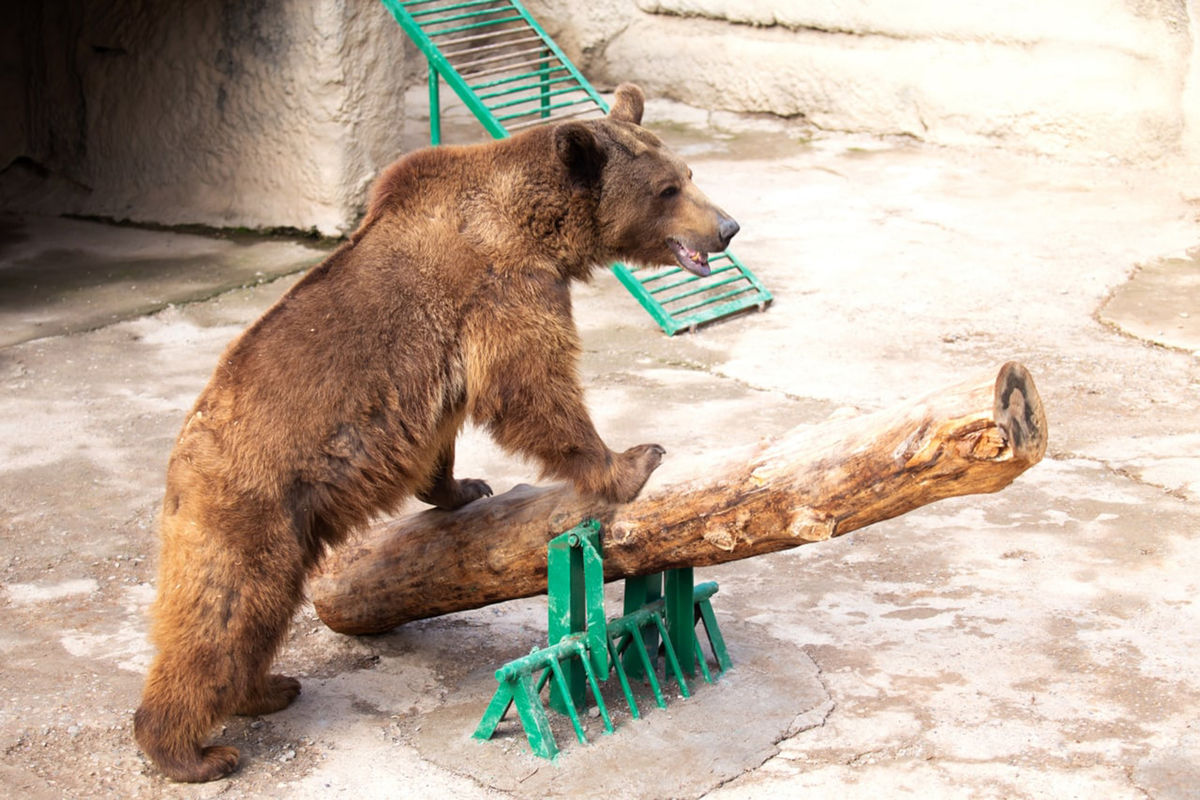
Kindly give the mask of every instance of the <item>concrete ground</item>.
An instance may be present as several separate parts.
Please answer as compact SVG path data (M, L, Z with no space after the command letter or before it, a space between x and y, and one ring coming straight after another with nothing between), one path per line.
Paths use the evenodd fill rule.
M635 721L618 714L618 732L581 747L559 732L564 752L554 764L534 758L512 726L486 744L467 739L495 685L492 670L545 641L544 599L523 600L409 625L385 635L352 639L326 630L308 605L300 612L279 666L305 683L293 707L265 718L230 720L217 737L242 749L243 765L230 779L197 787L167 783L132 744L131 717L150 656L145 613L154 593L155 525L166 459L181 421L224 345L324 254L313 243L117 227L73 220L10 217L0 225L0 690L0 785L10 797L542 797L555 795L728 800L781 797L1200 798L1200 409L1200 265L1188 249L1200 244L1200 181L1178 168L1071 164L996 151L939 149L910 142L827 135L810 140L778 127L722 135L664 123L660 131L690 159L700 184L743 224L734 249L777 296L770 309L668 339L607 273L576 291L576 311L585 346L582 368L599 429L614 448L658 440L669 452L652 485L665 486L717 465L722 450L842 412L878 409L1016 359L1033 371L1050 419L1048 457L1000 494L949 499L829 542L701 571L722 585L714 603L736 666L718 682ZM537 474L470 429L459 446L459 474L484 477L500 492Z

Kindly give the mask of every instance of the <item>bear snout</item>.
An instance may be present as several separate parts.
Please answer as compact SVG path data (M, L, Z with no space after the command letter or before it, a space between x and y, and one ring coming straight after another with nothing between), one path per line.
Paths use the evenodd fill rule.
M721 243L721 250L725 250L734 236L739 232L740 228L739 224L733 219L722 214L718 214L718 233Z

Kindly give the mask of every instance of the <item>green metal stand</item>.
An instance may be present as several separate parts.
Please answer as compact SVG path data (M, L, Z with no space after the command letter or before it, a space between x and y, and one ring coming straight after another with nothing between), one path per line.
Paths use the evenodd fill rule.
M647 575L632 577L625 580L623 614L628 615L657 602L661 602L663 587L662 572ZM646 674L641 661L635 658L637 652L627 652L624 658L623 666L630 676L636 678L644 678ZM658 629L645 629L643 636L646 648L651 652L657 654L660 644Z
M711 607L711 597L719 590L715 581L694 586L691 567L626 580L625 614L606 622L604 614L603 573L599 522L590 520L551 540L547 553L549 646L506 664L495 673L499 685L473 736L479 739L490 739L509 708L515 705L533 753L552 760L558 751L540 695L550 682L549 706L570 718L580 743L587 743L577 708L585 707L589 688L608 734L614 730L599 684L615 671L633 719L640 716L631 681L642 680L649 684L659 708L666 707L657 668L659 650L665 655L664 678L673 676L683 697L691 696L686 675L694 675L697 665L705 681L714 682L696 634L696 622L703 621L714 660L722 674L732 666Z
M590 519L571 531L552 540L548 547L548 636L551 646L571 637L585 637L592 668L598 675L607 676L609 669L603 599L603 567L599 549L600 524ZM571 662L564 669L570 702L562 695L557 686L551 687L550 708L567 715L571 706L584 702L584 665Z
M535 651L526 657L510 662L495 673L500 684L473 736L478 739L489 740L510 706L515 704L532 750L538 756L552 760L557 754L558 750L548 718L539 698L548 679L553 676L560 697L569 698L570 694L563 663L578 664L588 680L607 733L614 732L584 641L578 637L570 637L550 647ZM587 742L578 713L573 703L567 702L565 706L580 744ZM532 675L539 671L543 673L535 685Z
M560 120L608 113L608 104L518 0L381 0L426 58L429 67L430 139L433 146L442 143L439 82L446 82L493 138L504 138L522 129ZM752 308L763 309L774 299L762 282L729 251L710 257L711 274L702 278L680 268L632 268L619 262L612 265L615 275L668 335Z

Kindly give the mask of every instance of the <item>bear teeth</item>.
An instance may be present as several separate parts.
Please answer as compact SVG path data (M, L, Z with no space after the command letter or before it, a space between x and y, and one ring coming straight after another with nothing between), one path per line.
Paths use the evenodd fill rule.
M678 241L672 239L668 241L672 248L680 265L689 271L703 277L709 273L707 253L695 251Z

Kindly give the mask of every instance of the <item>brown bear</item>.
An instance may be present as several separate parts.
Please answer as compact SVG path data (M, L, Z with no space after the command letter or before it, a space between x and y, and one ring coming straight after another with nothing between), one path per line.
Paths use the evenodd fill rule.
M665 452L653 443L613 453L600 438L587 412L577 371L579 341L572 317L569 283L587 279L595 265L621 260L652 264L678 263L695 272L707 273L707 252L723 250L739 227L693 185L688 167L640 125L644 96L636 86L623 84L606 119L561 122L484 145L420 150L401 158L380 176L362 226L229 346L184 424L169 461L161 526L162 544L152 638L158 649L133 723L137 743L171 779L202 782L224 776L238 765L236 748L204 745L214 726L230 714L257 715L284 709L301 690L297 680L268 671L303 595L306 575L327 549L378 514L393 511L409 496L452 510L492 492L484 481L453 478L455 436L468 417L484 427L508 450L536 458L546 476L571 481L578 490L618 503L633 500Z

